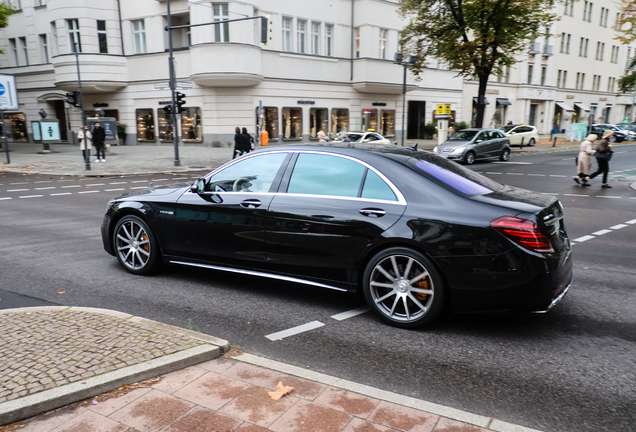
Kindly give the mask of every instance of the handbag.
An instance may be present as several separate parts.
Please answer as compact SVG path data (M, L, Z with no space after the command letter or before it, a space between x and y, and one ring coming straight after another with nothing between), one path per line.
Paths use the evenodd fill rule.
M598 160L604 160L609 161L611 158L613 154L613 152L609 151L611 152L597 152L596 155L595 155Z

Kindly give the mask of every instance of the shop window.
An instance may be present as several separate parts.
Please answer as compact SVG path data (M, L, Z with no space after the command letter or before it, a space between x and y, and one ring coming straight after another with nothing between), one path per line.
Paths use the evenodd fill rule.
M263 117L262 130L268 131L268 138L270 141L277 140L279 136L278 113L278 107L263 107ZM255 111L256 115L256 122L257 128L259 123L259 108L257 107Z
M158 122L159 140L162 142L173 142L174 137L173 116L162 109L159 108L157 118L158 116Z
M10 127L10 130L7 138L17 142L27 142L28 140L26 116L22 113L12 113L8 114L5 114L5 123L9 123Z
M324 108L310 108L310 138L314 139L318 137L317 136L318 131L323 131L327 136L329 133L329 127L328 110Z
M379 133L385 137L390 137L395 136L395 110L381 110L381 125Z
M457 111L453 110L451 112L451 116L448 120L448 127L454 129L456 116L456 112ZM433 109L432 114L432 120L436 125L437 123L437 111ZM474 104L473 103L474 107L474 113L476 113L476 105Z
M110 117L115 118L115 120L119 121L119 117L118 110L116 109L104 109L104 117ZM93 110L88 109L84 111L87 118L94 117L99 117L97 111L93 109Z
M201 142L203 141L201 126L201 110L197 107L193 107L191 108L185 108L185 111L181 115L181 133L183 142Z
M153 109L136 109L137 129L137 141L146 142L155 142L154 115Z
M378 109L362 109L362 131L377 131L378 121Z
M283 108L282 113L282 121L284 130L283 139L286 140L298 140L302 139L302 108Z
M331 109L331 133L330 135L333 140L338 134L347 132L349 128L349 109Z

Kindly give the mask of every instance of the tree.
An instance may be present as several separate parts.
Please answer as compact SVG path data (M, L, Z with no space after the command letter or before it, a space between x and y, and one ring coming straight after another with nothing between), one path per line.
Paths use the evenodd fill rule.
M616 24L619 34L614 38L625 44L628 44L636 40L636 0L621 0L621 11ZM636 88L636 74L633 70L636 66L636 57L630 59L629 69L632 71L618 79L618 87L623 92L633 92Z
M402 31L400 43L403 52L418 54L418 62L411 70L418 76L426 66L427 58L436 58L447 62L451 70L457 70L460 76L478 78L479 84L476 123L476 127L482 127L485 107L485 95L489 76L493 73L502 73L504 68L519 61L519 55L526 51L528 42L543 34L549 34L547 28L557 17L552 11L556 0L401 0L399 12L402 17L410 21Z
M5 28L9 25L8 24L9 16L13 14L15 10L12 6L5 2L0 2L0 29ZM4 50L0 49L0 53L4 53Z

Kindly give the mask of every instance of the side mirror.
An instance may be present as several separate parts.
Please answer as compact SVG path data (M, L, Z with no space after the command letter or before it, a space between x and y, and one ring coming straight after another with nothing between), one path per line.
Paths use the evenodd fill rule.
M361 143L367 143L371 140L367 139L365 139L361 141L363 142Z
M509 131L510 135L515 134L518 132L512 131L510 133Z
M195 181L191 186L191 190L193 193L202 194L205 190L205 179L201 178Z
M480 143L484 140L479 139L475 141L476 145L478 143Z

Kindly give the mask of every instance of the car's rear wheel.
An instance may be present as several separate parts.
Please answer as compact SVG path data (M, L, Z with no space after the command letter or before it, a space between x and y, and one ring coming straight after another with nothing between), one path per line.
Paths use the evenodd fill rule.
M464 163L468 165L470 165L474 163L475 161L475 153L472 151L468 151L470 152L467 152L464 158Z
M441 277L433 264L424 255L411 249L398 247L388 249L379 253L372 258L364 270L363 289L367 303L381 319L395 326L405 328L417 328L433 321L441 312L444 299L444 292Z
M126 215L117 224L113 234L113 243L117 258L126 270L134 274L144 275L150 273L156 266L160 256L159 248L153 233L144 221L139 217L132 215Z
M506 148L506 149L503 150L500 156L500 160L503 161L508 161L510 157L510 150Z
M535 144L535 139L533 138L531 138L528 143L528 146L534 146Z

